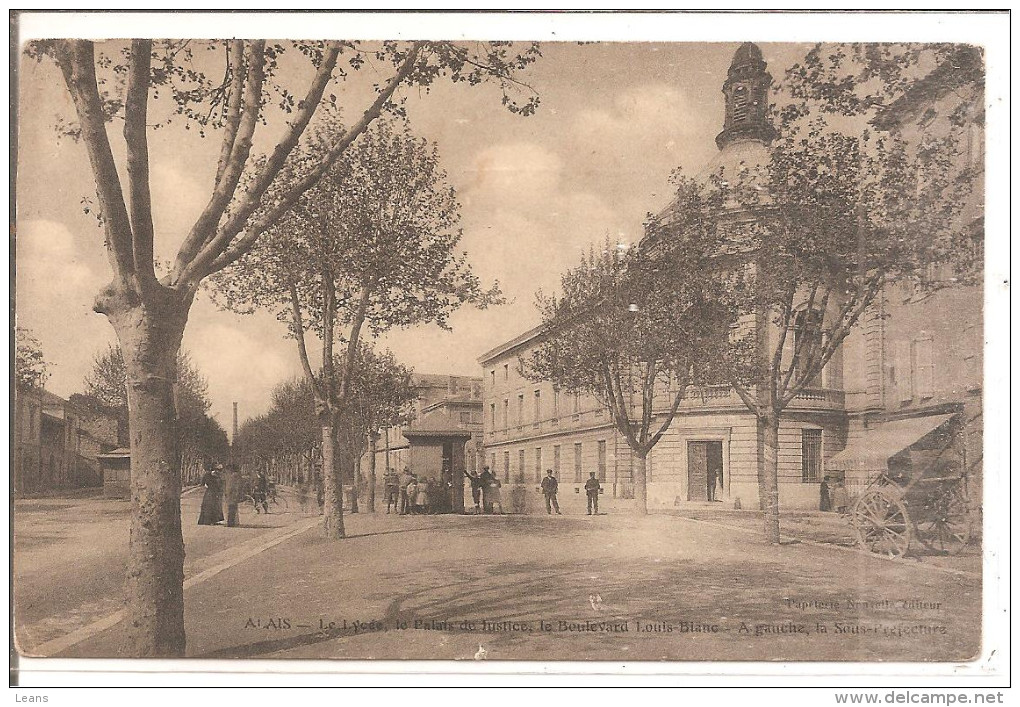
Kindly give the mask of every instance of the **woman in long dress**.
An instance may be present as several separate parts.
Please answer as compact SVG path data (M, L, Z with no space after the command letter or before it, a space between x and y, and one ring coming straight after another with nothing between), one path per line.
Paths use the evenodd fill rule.
M201 484L205 487L198 524L203 525L214 525L224 520L223 509L223 481L216 468L203 475Z

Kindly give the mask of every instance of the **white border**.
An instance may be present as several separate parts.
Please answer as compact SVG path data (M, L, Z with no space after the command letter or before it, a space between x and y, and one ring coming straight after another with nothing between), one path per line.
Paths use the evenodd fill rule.
M344 685L421 684L506 685L503 676L518 675L533 684L576 684L581 674L586 685L620 684L622 678L641 676L641 684L789 686L793 675L801 687L850 684L990 687L1009 677L1009 540L1003 530L1009 518L1008 378L1009 246L1009 122L1010 76L1009 14L804 13L416 14L272 13L268 14L118 13L78 13L28 13L20 15L19 38L69 36L100 38L149 36L307 38L335 36L369 39L425 39L488 38L557 41L753 41L764 42L846 41L946 41L978 44L986 48L987 96L985 371L985 488L984 645L981 659L970 664L808 663L516 663L269 661L96 661L20 659L21 685L133 685L164 684L172 671L175 683L202 685L335 685L342 674ZM784 704L801 703L793 695Z

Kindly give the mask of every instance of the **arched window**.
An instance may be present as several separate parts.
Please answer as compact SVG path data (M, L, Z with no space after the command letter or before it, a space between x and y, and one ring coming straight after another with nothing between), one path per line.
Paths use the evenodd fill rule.
M794 348L797 358L793 363L797 370L795 376L798 381L801 377L801 372L817 360L823 342L822 321L823 316L820 310L803 308L794 315ZM819 369L806 384L809 387L821 387L821 373Z

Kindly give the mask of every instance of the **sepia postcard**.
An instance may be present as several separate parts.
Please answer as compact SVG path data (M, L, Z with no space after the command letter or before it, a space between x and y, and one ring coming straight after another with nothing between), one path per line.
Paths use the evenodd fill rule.
M1007 200L1008 14L815 13L13 13L12 17L11 512L12 682L42 685L131 672L134 658L159 671L290 672L313 660L322 672L386 671L449 674L636 670L663 675L830 675L834 683L911 673L928 680L1003 677L1008 661Z

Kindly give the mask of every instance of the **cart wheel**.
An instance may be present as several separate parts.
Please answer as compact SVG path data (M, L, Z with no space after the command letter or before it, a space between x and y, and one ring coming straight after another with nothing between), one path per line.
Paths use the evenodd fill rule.
M866 491L858 500L851 511L851 522L855 531L859 545L868 551L893 557L900 557L907 553L910 544L911 526L909 515L906 508L900 500L880 490Z
M961 485L943 494L927 509L923 520L918 522L916 529L918 538L925 547L932 551L952 555L958 555L969 543L973 529L973 517Z

